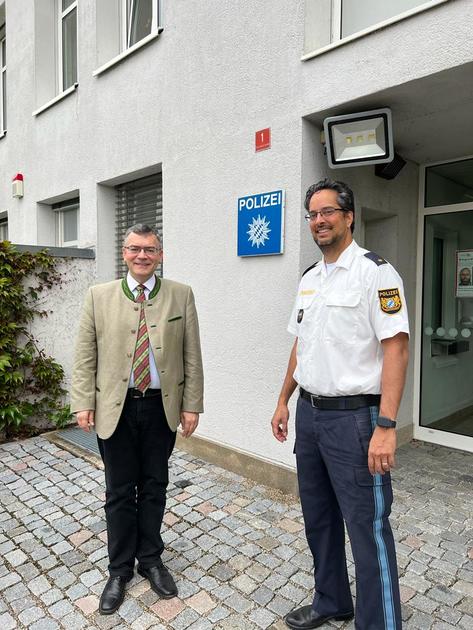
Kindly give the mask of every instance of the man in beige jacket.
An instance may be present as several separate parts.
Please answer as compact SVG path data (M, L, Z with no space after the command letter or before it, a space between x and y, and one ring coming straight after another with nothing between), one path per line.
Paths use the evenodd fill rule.
M183 437L189 437L197 427L199 415L203 410L203 377L198 322L192 290L188 286L156 277L154 273L162 258L162 246L158 235L150 226L138 224L127 230L123 247L123 257L129 271L124 279L91 287L87 293L78 334L72 381L71 406L80 427L87 431L95 425L100 452L105 466L106 496L105 510L107 523L110 577L102 593L99 610L103 614L113 614L123 602L126 584L133 576L135 557L138 561L138 572L149 580L154 591L166 599L177 595L176 583L160 559L164 547L160 532L164 512L168 479L168 459L174 447L177 427L181 424Z

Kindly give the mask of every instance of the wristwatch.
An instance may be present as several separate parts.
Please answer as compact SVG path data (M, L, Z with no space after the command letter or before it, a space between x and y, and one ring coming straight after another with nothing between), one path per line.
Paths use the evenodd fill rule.
M379 415L377 419L377 426L383 427L386 428L395 428L397 423L396 422L396 421L384 416L380 415Z

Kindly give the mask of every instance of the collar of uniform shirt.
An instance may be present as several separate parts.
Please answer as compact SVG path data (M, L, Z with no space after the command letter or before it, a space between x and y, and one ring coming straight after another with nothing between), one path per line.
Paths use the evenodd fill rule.
M147 298L149 294L153 289L155 285L156 281L156 277L154 275L149 278L145 283L139 283L128 271L127 276L127 283L130 290L134 293L136 289L139 284L143 284L145 287L145 297Z
M352 261L355 256L357 251L360 249L356 242L352 241L348 247L342 252L337 260L333 264L337 267L342 267L346 269L349 269Z

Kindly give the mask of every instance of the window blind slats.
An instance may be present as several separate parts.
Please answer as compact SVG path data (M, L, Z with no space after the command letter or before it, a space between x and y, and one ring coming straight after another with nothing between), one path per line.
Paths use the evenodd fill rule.
M127 273L127 268L122 258L122 246L125 234L128 228L137 223L147 224L157 229L162 239L162 174L160 173L117 186L116 191L116 220L115 224L116 240L116 270L117 278L123 277ZM157 270L158 274L162 275L162 264Z

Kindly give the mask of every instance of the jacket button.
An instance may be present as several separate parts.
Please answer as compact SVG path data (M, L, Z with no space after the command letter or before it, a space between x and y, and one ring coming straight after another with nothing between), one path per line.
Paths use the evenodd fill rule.
M116 406L120 406L121 404L118 400L116 403Z
M136 305L134 308L134 311L138 311L139 309Z
M127 382L128 380L128 378L123 378L122 380L123 382Z
M127 357L130 358L132 357L132 353L127 353Z
M136 332L135 328L134 330L133 328L131 331L132 334L135 334Z

